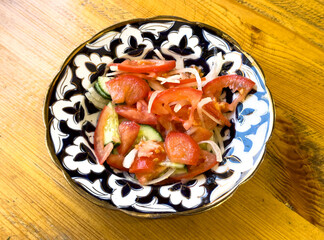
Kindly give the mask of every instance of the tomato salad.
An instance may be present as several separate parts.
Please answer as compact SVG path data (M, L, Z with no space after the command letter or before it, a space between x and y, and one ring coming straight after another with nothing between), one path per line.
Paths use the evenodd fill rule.
M250 79L237 75L228 75L210 78L204 77L200 69L196 67L190 67L182 69L175 69L176 63L172 60L126 60L121 63L112 63L106 67L111 70L99 78L88 90L86 96L94 105L102 110L94 134L94 150L99 163L102 164L106 162L110 166L133 174L140 184L145 185L170 183L177 181L185 182L202 173L218 165L222 160L222 152L215 142L214 135L215 128L220 125L232 126L225 113L234 111L238 103L242 102L255 85ZM237 92L237 97L230 103L221 100L221 95L224 88L229 88L233 93Z

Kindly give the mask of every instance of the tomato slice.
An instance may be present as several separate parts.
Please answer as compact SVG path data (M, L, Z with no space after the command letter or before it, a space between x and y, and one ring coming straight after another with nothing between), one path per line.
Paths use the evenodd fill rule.
M213 134L212 131L209 130L203 127L197 126L199 127L195 127L194 126L195 130L192 134L188 134L192 137L193 140L197 142L197 143L201 141L208 140L212 137Z
M222 125L226 125L226 126L230 127L231 125L230 121L222 114L221 109L219 105L219 103L213 101L204 105L203 108L205 110L216 119L218 124ZM204 116L205 118L209 118L208 116Z
M161 72L167 72L175 68L176 64L175 60L148 60L144 59L142 60L126 60L123 62L119 64L111 64L114 66L118 66L118 71L123 71L135 73L145 73L156 72L154 73Z
M137 180L143 185L147 185L148 182L158 177L165 171L166 171L167 167L163 166L156 166L156 168L154 168L154 171L146 173L141 173L139 172L135 173Z
M119 147L117 149L119 154L125 156L125 155L130 149L134 143L136 139L139 132L140 126L136 123L133 121L123 121L125 122L121 122L119 126L119 131L121 138L121 143Z
M141 124L156 125L157 123L157 119L156 115L152 113L148 113L148 109L147 104L144 100L141 100L136 103L136 108L130 106L124 105L119 105L115 107L115 112L116 110L117 114L128 119Z
M130 173L146 173L153 172L154 169L156 164L155 163L152 158L148 157L136 157L132 165L129 170Z
M186 173L181 174L177 175L171 177L171 179L176 180L187 181L204 172L205 172L218 164L218 162L215 155L207 151L203 150L200 151L199 161L197 165L195 166L188 166L188 172Z
M228 87L229 88L234 92L238 91L239 95L235 98L231 104L227 104L225 103L220 105L222 108L222 112L230 111L234 111L235 110L238 103L243 101L248 93L251 91L255 84L253 81L247 78L243 77L239 75L224 75L226 76L221 76L216 78L208 83L203 87L203 91L206 96L211 97L218 102L223 89L224 88Z
M200 151L199 145L188 135L184 133L176 132L171 132L166 136L165 143L165 149L167 153L167 155L171 162L179 163L189 165L195 165L198 163Z
M171 114L174 120L182 122L185 129L189 129L192 125L194 121L194 112L202 96L202 91L191 88L171 88L159 93L154 100L152 104L151 112L160 115L167 115ZM191 106L189 117L188 119L182 119L176 116L175 112L171 108L169 104L175 102L179 101L184 102Z
M150 88L147 82L141 78L137 76L131 75L120 75L106 83L108 91L111 95L112 99L115 103L121 103L126 102L127 105L132 105L136 103L138 101L146 98L150 90Z
M160 166L159 163L166 159L166 154L165 152L161 152L157 153L155 152L150 155L151 156L146 156L136 157L132 165L129 170L130 173L135 173L136 177L138 180L142 185L146 185L149 181L159 176L162 172L166 170L167 167L163 166Z
M109 117L111 113L111 109L107 106L105 106L101 112L98 121L95 131L94 136L94 148L95 154L97 157L99 164L103 164L106 160L111 152L113 148L113 143L108 143L105 147L104 144L104 130L107 120Z
M108 165L115 168L119 169L120 170L127 171L129 170L123 167L124 156L120 154L110 154L106 162L107 162Z

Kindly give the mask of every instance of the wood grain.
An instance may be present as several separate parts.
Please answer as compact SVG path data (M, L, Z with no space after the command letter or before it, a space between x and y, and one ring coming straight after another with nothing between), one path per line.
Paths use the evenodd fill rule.
M140 0L104 1L99 0L45 1L22 1L6 0L0 2L0 64L1 68L0 85L0 239L119 239L309 239L324 239L324 158L324 127L324 114L323 95L324 89L323 2L315 0L277 1L257 0L191 1ZM75 48L101 30L113 24L133 18L152 17L157 15L174 15L194 21L203 22L225 31L237 41L245 51L249 52L262 67L276 104L277 122L262 165L253 178L238 189L234 196L220 206L204 213L191 216L151 220L134 218L117 211L111 211L94 205L77 194L66 181L61 173L51 161L45 145L45 129L43 123L43 103L49 85L65 59Z

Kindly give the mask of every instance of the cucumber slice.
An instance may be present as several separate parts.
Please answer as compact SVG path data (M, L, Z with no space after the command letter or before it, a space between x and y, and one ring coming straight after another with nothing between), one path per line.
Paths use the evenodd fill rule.
M176 168L175 172L170 176L180 175L178 174L184 174L188 172L187 166L186 165L182 168Z
M163 161L165 162L161 162L159 165L173 168L180 169L185 168L185 164L175 163L167 161Z
M90 102L99 109L102 109L108 104L109 100L104 98L99 94L97 92L93 87L91 87L87 90L89 91L85 93L85 95Z
M107 120L104 130L104 143L105 145L111 142L115 145L121 143L119 132L118 128L119 126L118 116L112 103L113 102L109 102L107 105L110 109L111 107L111 113L108 119Z
M102 91L103 92L108 96L110 97L108 98L111 98L110 94L106 85L106 83L112 79L113 78L100 76L99 78L98 76L98 84L100 88Z
M141 140L145 141L150 140L154 140L159 142L163 141L163 139L159 132L149 125L144 125L140 124L140 127L138 135L136 141L135 139L135 144L139 143Z
M98 80L96 83L95 81L94 87L98 94L100 94L103 98L111 100L111 99L110 95L108 95L103 91L99 85L99 84Z

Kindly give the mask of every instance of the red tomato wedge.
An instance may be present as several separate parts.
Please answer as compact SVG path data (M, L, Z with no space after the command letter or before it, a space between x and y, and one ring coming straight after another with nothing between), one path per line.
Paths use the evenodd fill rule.
M139 172L135 173L137 180L143 185L147 185L148 182L160 176L167 168L168 167L160 166L156 166L156 169L155 167L154 171L146 173L141 173Z
M166 159L166 154L165 152L161 152L159 153L153 153L151 156L147 157L136 157L132 165L129 170L130 173L135 173L136 177L141 184L144 185L151 180L159 176L167 167L163 166L160 166L159 163Z
M146 98L150 90L150 88L147 82L141 78L138 77L133 75L121 75L111 80L106 83L107 88L112 98L113 102L118 103L122 103L126 102L127 105L132 105L136 103L138 101Z
M130 173L148 173L153 172L156 165L156 164L153 160L153 158L149 157L136 157L132 165L129 170Z
M166 136L165 143L165 149L167 153L167 155L171 162L184 164L191 165L195 165L198 163L200 151L199 145L188 135L184 133L176 132L171 132Z
M104 129L108 118L109 118L112 109L108 106L105 106L101 112L98 121L95 131L94 136L94 150L98 160L101 165L105 162L111 152L113 148L113 145L114 144L110 143L105 146L104 145Z
M204 105L203 108L206 111L215 119L216 119L218 124L222 125L226 125L226 126L230 127L231 125L230 121L223 115L220 109L219 104L220 103L214 102L213 101ZM209 118L208 116L204 116L205 118Z
M157 119L156 115L152 113L148 113L148 109L147 104L144 100L141 100L136 103L136 108L130 106L124 105L120 105L115 107L115 112L116 110L117 114L128 119L141 124L156 125L157 123Z
M205 172L218 164L217 160L215 155L207 151L203 150L201 150L198 164L195 166L188 166L188 172L170 177L171 179L176 180L187 181L200 174L204 172Z
M183 125L186 130L192 126L194 119L194 113L200 100L202 96L202 91L197 90L192 88L171 88L159 93L154 100L152 104L151 112L158 115L167 115L171 114L174 120L183 122ZM168 104L179 101L186 101L187 105L191 106L189 117L188 119L182 119L176 116L175 112L171 108Z
M175 68L176 64L175 60L152 60L154 59L147 60L143 59L145 60L126 60L123 62L119 64L110 64L113 66L117 66L119 71L122 71L134 73L148 73L153 72L157 73L158 72L167 72Z
M106 162L107 162L108 165L115 168L119 169L120 170L127 171L129 170L123 167L124 156L119 154L110 154Z
M140 126L136 123L132 121L123 121L125 122L121 122L119 126L119 131L121 139L121 143L119 147L117 149L119 154L125 156L126 154L130 149L134 143L136 139L139 132Z
M213 134L212 131L209 130L205 128L198 126L200 127L194 127L196 128L195 131L191 134L190 135L194 141L198 142L197 143L201 141L208 140L212 137Z
M234 92L239 91L239 95L236 99L235 98L231 104L226 104L225 102L222 106L222 112L230 111L234 111L235 110L238 103L243 101L248 93L251 91L255 84L253 81L247 78L243 77L239 75L224 75L226 76L221 76L216 78L205 85L203 88L204 95L211 97L217 101L218 102L223 89L224 88L228 87L229 88Z

